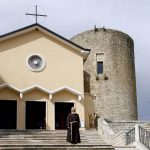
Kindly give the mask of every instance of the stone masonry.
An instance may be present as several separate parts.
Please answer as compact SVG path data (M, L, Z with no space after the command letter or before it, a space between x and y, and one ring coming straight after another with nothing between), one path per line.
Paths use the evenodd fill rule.
M84 65L84 72L85 70L84 76L88 75L84 82L91 82L89 83L85 83L85 92L89 92L90 88L90 94L94 97L93 104L94 108L94 112L98 114L100 118L103 117L112 120L137 120L137 112L136 89L135 73L134 58L134 44L132 39L126 34L122 32L115 30L109 29L97 28L97 30L90 30L79 34L73 37L71 40L85 48L92 49ZM97 74L97 62L103 62L104 69L103 74Z

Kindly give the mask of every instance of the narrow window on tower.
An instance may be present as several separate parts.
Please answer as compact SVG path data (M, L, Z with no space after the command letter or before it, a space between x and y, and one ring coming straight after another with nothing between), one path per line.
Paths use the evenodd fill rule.
M97 62L97 74L103 74L103 62L101 61L102 62Z
M96 71L98 75L100 75L104 73L104 53L97 53L96 56Z

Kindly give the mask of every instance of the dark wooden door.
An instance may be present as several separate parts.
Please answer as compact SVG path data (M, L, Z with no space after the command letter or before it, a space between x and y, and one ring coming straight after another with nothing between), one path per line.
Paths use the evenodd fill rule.
M26 104L26 129L45 129L45 125L46 109L46 102L32 101L27 101Z
M16 129L17 117L17 101L15 100L0 100L0 129Z
M71 107L75 106L74 105L74 103L56 102L55 105L55 129L66 129L67 127L67 119L68 113L72 112L71 111Z

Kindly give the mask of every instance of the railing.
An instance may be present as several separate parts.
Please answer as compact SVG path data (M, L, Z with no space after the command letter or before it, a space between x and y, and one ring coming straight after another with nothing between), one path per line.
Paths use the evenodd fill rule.
M126 133L126 143L127 145L132 143L136 141L138 142L138 141L142 143L149 149L150 149L150 131L149 131L142 127L138 125L136 125L135 128Z
M135 140L135 128L133 128L133 129L126 133L126 143L127 145L133 143Z
M150 132L143 128L144 127L139 126L139 138L140 142L144 144L146 147L150 149Z

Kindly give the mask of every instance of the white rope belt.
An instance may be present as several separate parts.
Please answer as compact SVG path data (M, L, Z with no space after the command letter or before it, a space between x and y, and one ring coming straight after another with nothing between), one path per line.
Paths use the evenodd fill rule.
M77 123L79 121L74 121L69 123L73 124L71 123Z
M74 123L78 123L78 121L72 121L74 122L70 122L71 126L71 142L72 140L72 124Z

